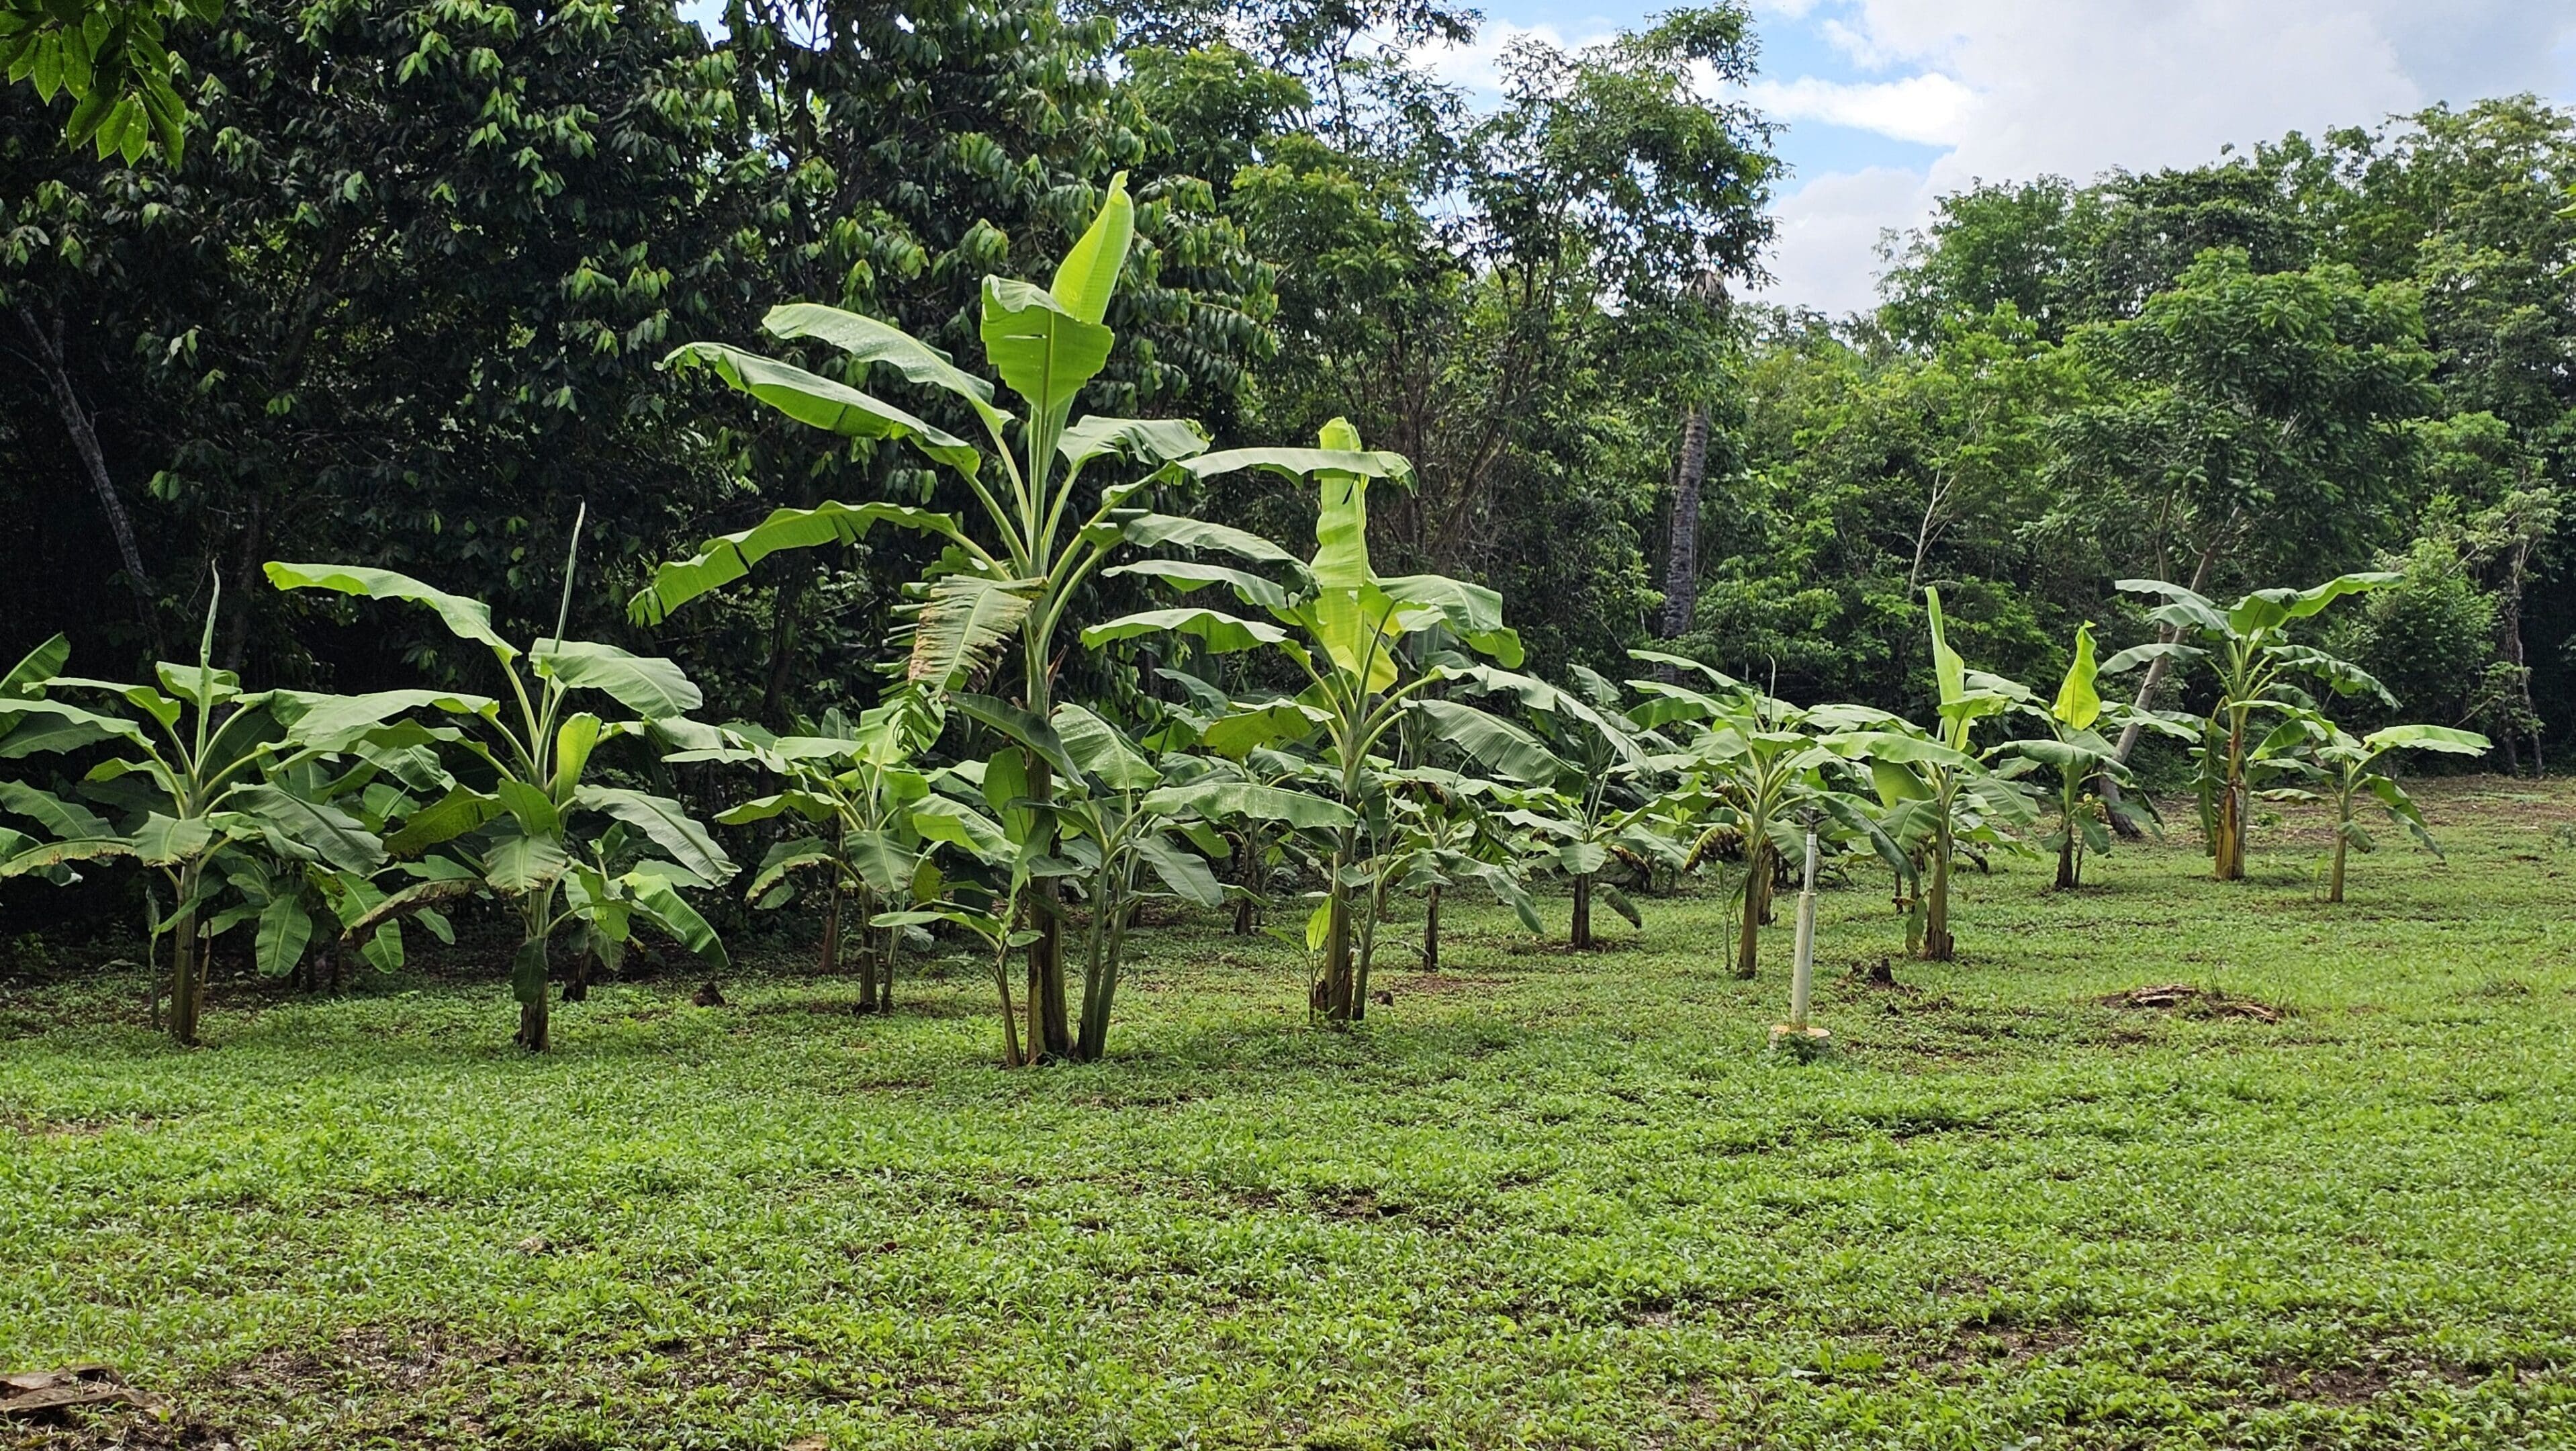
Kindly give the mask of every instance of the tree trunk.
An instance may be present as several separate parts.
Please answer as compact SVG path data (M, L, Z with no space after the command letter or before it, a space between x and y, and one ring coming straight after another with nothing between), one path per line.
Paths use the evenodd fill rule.
M1040 935L1027 949L1027 1050L1030 1061L1070 1058L1075 1047L1067 1010L1064 970L1063 903L1059 878L1045 877L1031 883L1028 900L1035 920L1030 924ZM1051 768L1034 752L1028 752L1027 777L1032 800L1052 800L1053 787Z
M198 1041L203 981L198 950L196 916L192 907L181 911L172 926L173 954L170 982L169 1036L177 1043L193 1047ZM194 895L194 880L183 881L180 890L182 902Z
M1735 975L1738 979L1749 980L1756 976L1758 963L1758 935L1763 913L1759 890L1761 884L1767 881L1772 868L1769 859L1770 843L1757 835L1748 853L1747 876L1740 926Z
M1232 934L1239 937L1253 936L1256 927L1257 901L1262 883L1262 870L1259 851L1251 833L1247 831L1238 838L1242 859L1239 865L1238 886L1244 894L1236 899Z
M1352 1015L1354 970L1348 890L1342 876L1356 841L1347 827L1331 864L1332 875L1328 884L1324 974L1315 1005L1329 1023L1346 1025Z
M839 968L842 943L841 916L843 892L837 877L828 892L818 948L817 974L826 978L836 975ZM859 1011L864 1013L872 1009L872 990L863 983Z
M242 534L237 558L235 591L236 610L221 661L224 667L239 673L243 667L255 601L260 592L255 586L259 578L260 555L263 551L265 512L263 494L253 493L249 517Z
M2214 877L2221 881L2243 880L2245 853L2244 846L2246 785L2242 761L2244 727L2241 720L2231 725L2226 772L2219 809L2217 836L2214 846Z
M1587 873L1576 876L1573 883L1572 918L1570 935L1572 947L1578 950L1589 950L1594 944L1591 923L1591 912L1593 889L1593 875Z
M1926 895L1925 929L1921 950L1922 959L1932 961L1951 961L1955 954L1955 943L1949 928L1949 890L1953 851L1947 830L1936 833L1931 860L1932 880Z
M2057 890L2072 890L2080 885L2080 869L2077 853L2076 828L2071 814L2062 822L2064 834L2059 853L2055 884Z
M2345 899L2345 874L2347 843L2340 829L2332 851L2329 887L2327 899L2329 903L2342 903ZM2348 820L2344 825L2348 827Z
M537 1053L548 1052L550 1045L549 1007L545 990L548 967L548 942L542 927L533 925L517 950L513 963L513 988L520 1007L519 1027L514 1039L518 1046Z
M1434 881L1427 891L1421 970L1427 973L1440 972L1439 950L1442 885Z
M1706 411L1694 405L1686 414L1669 524L1660 635L1666 639L1676 639L1688 631L1694 613L1696 589L1696 548L1705 478L1709 423Z
M33 312L22 304L17 311L68 433L105 514L134 602L138 621L157 661L168 653L161 637L149 579L141 561L132 522L109 476L92 417L76 393L66 367L59 317L50 336L39 324Z

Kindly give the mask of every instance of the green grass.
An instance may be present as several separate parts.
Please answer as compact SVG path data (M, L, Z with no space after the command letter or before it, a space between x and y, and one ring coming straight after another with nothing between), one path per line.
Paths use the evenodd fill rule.
M1196 927L1149 931L1107 1065L995 1070L988 984L963 960L906 981L891 1021L849 1017L848 986L780 970L729 979L730 1008L694 1009L684 977L612 986L557 1017L558 1054L533 1062L507 1046L513 1016L498 976L391 982L336 1001L219 985L203 1051L167 1050L139 1023L139 978L48 969L0 988L0 1370L107 1359L176 1414L0 1433L0 1444L287 1447L1438 1446L2576 1446L2576 933L2568 914L2576 790L2483 780L2429 793L2450 864L2393 848L2355 862L2349 906L2311 901L2312 821L2260 832L2251 883L2210 884L2187 835L2101 862L2098 888L2052 896L2036 860L1963 883L1957 965L1898 964L1893 991L1847 974L1902 945L1875 872L1825 899L1819 1011L1842 1051L1808 1068L1760 1052L1786 997L1787 911L1752 985L1726 975L1727 912L1713 897L1646 903L1647 928L1589 956L1527 944L1498 912L1457 912L1445 984L1382 970L1395 1001L1347 1037L1306 1027L1298 956ZM2287 1008L2279 1021L2106 1006L2106 994L2177 980Z

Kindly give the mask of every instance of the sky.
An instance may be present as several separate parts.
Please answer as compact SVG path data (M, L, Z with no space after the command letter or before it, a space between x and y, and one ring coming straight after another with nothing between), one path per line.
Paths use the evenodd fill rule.
M1841 313L1873 304L1881 232L1922 225L1936 197L1974 183L2055 174L2086 181L2105 171L2197 163L2288 131L2377 123L2392 113L2522 91L2576 104L2576 0L1754 0L1761 69L1747 97L1786 128L1774 144L1790 170L1777 191L1769 300ZM1454 82L1484 91L1503 47L1522 33L1570 46L1602 38L1670 4L1626 0L1486 0L1487 27L1474 46L1422 57Z

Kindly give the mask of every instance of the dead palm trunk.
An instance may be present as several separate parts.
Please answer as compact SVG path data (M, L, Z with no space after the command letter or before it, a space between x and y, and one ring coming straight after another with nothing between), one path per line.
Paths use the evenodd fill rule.
M1692 620L1696 590L1696 547L1705 477L1709 425L1706 411L1694 405L1686 413L1669 525L1660 635L1672 640L1686 633Z

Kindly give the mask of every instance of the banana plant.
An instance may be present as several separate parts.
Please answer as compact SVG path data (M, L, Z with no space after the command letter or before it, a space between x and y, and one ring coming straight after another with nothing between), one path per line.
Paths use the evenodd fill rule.
M1526 793L1504 819L1530 833L1539 846L1537 858L1571 883L1570 945L1581 951L1595 947L1591 908L1597 896L1635 927L1642 927L1642 916L1627 894L1604 874L1617 863L1637 882L1648 881L1658 863L1678 869L1686 853L1658 828L1664 803L1662 785L1676 764L1672 744L1628 716L1615 684L1579 665L1573 669L1578 688L1569 691L1525 674L1479 666L1458 672L1465 687L1512 694L1537 726L1540 739L1568 769L1543 789Z
M60 675L69 646L57 635L0 678L0 759L104 748L104 755L72 786L50 791L21 780L0 780L0 809L42 826L49 838L0 827L0 878L35 874L66 883L76 862L129 857L160 873L169 892L168 907L154 906L152 957L158 962L160 938L170 939L168 1034L182 1045L198 1042L205 989L206 946L215 929L258 920L260 958L273 962L286 955L296 910L264 900L247 916L217 907L233 883L220 864L233 854L259 852L363 880L385 865L386 850L374 830L336 803L288 789L302 767L350 752L359 733L412 704L403 695L354 697L244 691L237 675L212 666L218 582L194 664L161 662L153 684L125 684ZM132 714L74 706L64 695L105 695Z
M836 708L806 732L782 737L743 723L715 732L715 743L672 752L665 758L673 764L703 761L754 765L783 782L782 789L744 801L714 818L723 826L793 818L804 826L772 844L744 892L759 908L779 908L796 899L799 874L820 868L826 881L818 970L827 977L838 972L851 917L858 923L862 947L859 1013L889 1012L904 932L870 926L879 913L938 895L940 874L930 844L912 826L910 807L928 796L930 784L915 758L937 741L945 722L943 698L907 683L852 722Z
M1376 865L1375 878L1384 888L1420 894L1425 902L1419 965L1426 974L1440 971L1443 902L1449 888L1481 884L1535 936L1546 931L1525 882L1525 869L1512 834L1504 830L1510 786L1431 766L1387 771L1392 843L1385 860Z
M1699 831L1684 859L1684 870L1693 869L1721 849L1740 848L1745 861L1734 969L1739 980L1756 976L1760 928L1768 918L1768 901L1781 864L1792 849L1802 851L1808 821L1837 826L1844 840L1865 842L1907 882L1913 875L1912 861L1872 815L1871 805L1847 788L1872 745L1870 733L1852 727L1828 709L1804 710L1685 658L1635 650L1635 658L1704 676L1709 690L1654 679L1629 682L1652 697L1630 713L1642 726L1687 725L1698 733L1679 752L1682 783L1676 799L1696 805L1697 818L1717 818Z
M2469 731L2424 724L2388 726L2358 739L2316 711L2300 711L2281 724L2260 744L2259 755L2296 771L2308 784L2267 789L2260 793L2265 799L2326 805L2335 815L2335 831L2326 866L2328 903L2344 902L2347 850L2374 851L2377 842L2357 817L2363 796L2375 797L2391 820L2404 827L2428 852L2442 856L2418 807L2384 763L2398 751L2425 750L2468 756L2484 755L2493 745L2485 736Z
M887 501L777 510L751 529L709 540L694 557L663 564L629 606L636 621L653 624L701 595L745 576L761 559L782 550L856 541L878 524L928 531L950 545L939 574L924 584L915 610L910 678L936 689L961 688L1012 642L1019 646L1018 706L1042 722L1051 715L1055 634L1105 557L1121 543L1268 547L1241 531L1129 505L1148 485L1185 485L1219 471L1261 463L1290 465L1303 450L1251 450L1206 457L1206 431L1187 420L1071 416L1078 394L1106 365L1115 337L1104 321L1133 238L1135 210L1122 174L1114 178L1091 225L1061 261L1048 286L996 275L984 278L980 333L988 363L1027 410L1019 419L996 404L993 384L889 324L829 307L796 302L772 309L763 325L780 339L811 339L842 351L848 382L717 342L688 343L667 357L664 366L708 369L734 388L810 426L846 437L905 442L951 472L972 497L978 522ZM1075 1057L1066 995L1058 878L1039 876L1017 900L1032 920L1028 1006L1031 1056ZM880 366L973 423L980 440L965 438L856 386ZM1052 804L1057 795L1047 760L1023 754L1032 799ZM1091 473L1122 465L1144 471L1094 488Z
M1379 747L1406 712L1419 712L1469 760L1522 781L1552 781L1564 766L1525 730L1461 702L1423 697L1423 689L1451 676L1451 668L1406 651L1407 641L1449 640L1509 668L1522 662L1519 638L1503 622L1500 596L1491 590L1432 574L1383 579L1371 568L1366 541L1366 487L1373 478L1410 478L1410 465L1396 455L1362 450L1356 429L1337 418L1322 428L1316 450L1244 451L1193 462L1202 471L1253 466L1316 480L1320 491L1315 554L1305 564L1269 542L1213 526L1159 533L1153 541L1220 549L1286 574L1285 582L1230 566L1161 558L1122 565L1109 572L1155 578L1185 593L1220 584L1272 617L1266 622L1196 605L1141 611L1083 631L1084 644L1094 648L1139 637L1188 636L1215 655L1263 649L1292 666L1309 683L1298 695L1236 710L1208 726L1204 742L1220 754L1314 737L1325 768L1324 787L1350 814L1334 831L1323 899L1308 919L1307 941L1322 963L1308 1000L1327 1021L1339 1027L1364 1019L1367 997L1362 940L1373 932L1372 908L1382 903L1361 825L1386 821L1389 784Z
M1056 823L1037 832L1060 856L1031 865L1032 872L1074 882L1088 908L1081 946L1081 992L1073 1054L1081 1062L1104 1058L1134 910L1141 902L1166 898L1213 910L1226 900L1209 861L1231 854L1224 824L1250 822L1302 831L1337 830L1354 819L1347 806L1314 795L1246 780L1226 762L1170 752L1149 752L1110 722L1079 704L1059 703L1049 721L1039 722L1005 701L960 694L958 707L1049 764L1060 791L1053 805L1010 803L1007 792L1026 783L997 788L995 771L1015 771L1016 760L986 765L986 791L1005 812L1054 813ZM1014 839L1032 827L1007 830Z
M2104 777L2124 787L2135 787L2135 775L2119 757L2118 748L2096 727L2136 721L2147 728L2187 741L2198 737L2188 718L2103 700L2097 688L2099 673L2091 623L2079 625L2072 660L2055 696L2047 702L2007 681L1996 686L2013 695L2016 711L2049 729L2050 737L2007 740L1991 750L1992 756L2017 758L2053 771L2056 781L2056 827L2039 842L2056 857L2055 891L2081 888L2086 855L2108 853L2112 843L2107 806L2093 790L2093 782ZM2157 818L2152 800L2143 794L2130 798L2152 821Z
M565 637L581 528L577 519L556 630L524 652L495 632L487 606L389 570L347 565L268 563L266 575L281 590L313 589L428 607L457 639L488 651L511 692L513 711L491 698L402 691L403 708L433 710L452 723L428 727L413 719L354 733L382 744L434 744L450 764L447 790L403 819L383 846L405 860L436 851L447 869L387 896L351 926L357 931L479 892L509 902L521 924L510 980L521 1014L515 1041L533 1053L550 1048L549 945L560 930L574 927L587 954L613 966L638 925L649 925L719 968L728 960L716 933L680 892L728 881L736 867L703 827L673 799L592 781L588 773L598 747L621 738L684 732L684 714L701 703L700 693L673 661ZM619 720L567 708L576 691L602 694L636 714Z
M2280 588L2250 592L2224 609L2189 588L2157 580L2120 580L2119 590L2161 599L2148 618L2175 631L2176 639L2133 646L2102 663L2103 674L2116 674L2162 656L2180 664L2207 661L2215 678L2218 696L2202 726L2197 753L2203 836L2218 880L2241 880L2245 873L2245 834L2250 754L2263 738L2254 729L2256 715L2290 714L2316 704L2291 678L2300 675L2322 682L2338 696L2368 692L2392 706L2396 703L2380 683L2358 666L2318 650L2289 643L2285 635L2295 622L2316 616L2344 596L2361 593L2400 579L2395 572L2361 572L2343 575L2307 590Z

